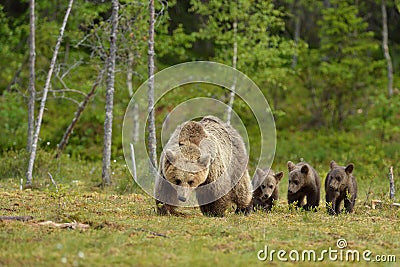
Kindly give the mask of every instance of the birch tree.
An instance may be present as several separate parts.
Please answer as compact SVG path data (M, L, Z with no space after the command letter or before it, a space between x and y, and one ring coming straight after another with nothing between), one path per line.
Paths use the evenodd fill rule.
M227 117L226 121L229 125L230 124L232 113L232 109L234 101L236 88L237 78L235 72L233 79L232 85L230 89L228 106L227 107ZM237 20L236 17L233 23L233 39L234 37L233 44L233 48L232 67L234 69L236 69L237 63Z
M30 53L29 58L29 82L28 89L29 93L28 112L28 121L27 144L27 151L30 152L31 150L32 143L34 131L34 116L35 98L36 94L35 89L35 60L36 56L35 47L35 0L30 0L30 26L29 45L29 49Z
M148 144L150 160L150 170L152 174L153 167L157 166L156 138L155 122L154 103L154 58L155 54L154 49L154 29L155 13L154 0L149 0L149 28L148 51L148 74L149 78L148 83L148 112L149 116L148 131Z
M36 124L36 128L33 137L28 165L28 169L26 175L26 187L31 187L33 178L32 176L34 163L35 161L38 142L39 135L41 127L42 120L47 98L47 96L50 86L51 79L53 74L58 54L64 34L66 26L72 7L74 0L70 0L64 18L56 44L48 73L45 84L41 101L38 115Z
M103 161L102 176L103 186L107 186L111 185L111 176L110 172L111 158L112 129L113 113L114 84L115 68L115 63L117 48L116 42L117 42L118 17L119 5L119 0L112 0L112 17L111 15L112 28L110 38L110 47L108 65L107 69L106 94L105 120L104 125L104 133L103 156Z
M388 30L387 17L386 2L385 0L381 0L382 23L382 46L384 54L387 64L387 71L388 85L387 83L388 95L390 99L393 95L393 67L391 57L389 52L388 39Z

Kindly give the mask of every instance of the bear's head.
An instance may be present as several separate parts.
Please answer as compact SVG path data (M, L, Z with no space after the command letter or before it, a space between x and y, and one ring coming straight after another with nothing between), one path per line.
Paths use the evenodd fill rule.
M163 172L165 179L173 185L177 192L177 196L180 201L185 202L193 190L204 183L207 179L209 172L209 168L211 161L211 157L209 154L201 155L201 150L195 145L189 144L176 147L173 149L167 149L165 152L165 162Z
M327 176L327 178L329 182L328 187L335 191L342 191L347 185L354 168L354 164L351 163L345 167L339 166L338 166L336 162L332 160L330 163L330 171Z
M309 174L310 170L308 166L309 165L303 164L305 165L295 165L293 162L289 161L287 165L288 165L289 176L289 180L288 193L293 194L294 194L300 190L305 184L307 182L307 178Z
M256 174L253 180L254 181L259 185L260 192L261 194L257 196L262 199L266 199L270 198L274 191L278 186L279 183L283 176L283 172L279 172L275 174L271 169L263 170L259 168L256 169Z

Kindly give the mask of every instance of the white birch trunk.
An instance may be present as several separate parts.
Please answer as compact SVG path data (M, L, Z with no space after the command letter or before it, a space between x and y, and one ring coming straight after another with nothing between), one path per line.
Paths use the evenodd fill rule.
M27 142L27 146L26 148L29 153L31 150L32 143L34 132L34 119L35 99L36 95L35 88L35 60L36 56L35 47L35 0L30 0L30 27L29 44L30 48L29 63L29 83L28 90L29 94L28 111L28 123Z
M385 58L387 62L387 69L388 85L387 83L388 95L390 99L393 95L393 68L391 58L389 51L388 40L388 34L387 17L387 13L385 0L381 0L382 23L382 46Z
M148 83L148 112L149 116L148 133L148 141L150 161L150 169L151 173L156 169L157 163L156 140L155 118L154 107L154 58L155 54L154 49L154 19L155 15L154 0L149 0L149 16L150 14L149 23L149 30L148 53L148 74L149 78Z
M103 186L107 186L111 185L111 175L110 171L111 159L112 127L113 115L113 107L114 87L115 65L116 54L117 50L116 44L117 38L118 20L119 0L112 0L112 27L110 39L110 49L107 72L106 104L105 111L104 133L103 156L102 181Z
M56 44L51 62L49 71L46 79L42 97L39 111L36 124L36 129L33 137L30 154L27 173L26 174L26 183L27 187L31 187L33 178L32 177L33 168L36 155L37 148L39 135L43 116L45 106L48 92L50 85L52 74L53 74L56 61L65 29L68 19L74 0L70 0L68 6L60 31Z
M230 89L228 106L226 110L227 114L227 116L226 120L227 124L231 124L230 123L232 115L232 109L234 101L237 81L236 72L234 72L233 82L231 87ZM232 66L236 71L237 65L237 20L235 19L233 26L234 41L233 50Z

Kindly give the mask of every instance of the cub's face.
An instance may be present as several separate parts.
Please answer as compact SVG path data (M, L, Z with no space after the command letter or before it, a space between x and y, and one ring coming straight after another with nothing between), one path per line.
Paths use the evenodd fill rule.
M295 165L291 162L289 160L288 164L289 178L288 194L294 194L298 192L304 185L307 179L308 173L309 173L309 169L307 165L299 166Z
M201 156L195 151L190 151L192 148L184 148L180 151L167 150L165 155L166 159L163 172L165 178L173 185L177 192L177 196L180 201L185 202L188 198L191 192L200 185L204 183L209 175L210 155ZM193 152L188 154L186 152ZM196 152L196 154L192 153Z
M261 170L262 169L257 169L256 171L256 175L255 179L259 181L260 180L262 181L259 187L260 188L262 193L261 196L262 199L266 199L270 198L276 188L277 188L280 181L283 176L283 172L280 172L276 174L271 170L267 171Z
M341 191L348 183L350 178L349 177L352 172L354 168L354 164L350 164L346 167L338 166L333 160L330 165L331 169L327 176L327 178L329 182L328 187L329 185L329 188L335 191Z

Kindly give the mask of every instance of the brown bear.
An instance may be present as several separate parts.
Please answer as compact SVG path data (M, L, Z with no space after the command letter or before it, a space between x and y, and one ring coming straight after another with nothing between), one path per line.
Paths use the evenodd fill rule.
M159 174L156 180L155 193L158 213L162 215L171 214L176 214L175 208L186 204L194 190L196 194L197 204L204 215L213 216L223 216L227 208L233 203L237 205L237 212L242 211L249 206L252 196L251 181L247 169L248 157L243 139L235 129L214 116L207 116L198 122L192 121L186 122L177 127L164 148L160 158Z
M344 199L344 207L347 212L352 213L357 195L357 185L355 177L352 174L355 165L351 163L345 167L341 166L338 166L336 162L332 160L330 163L330 170L326 177L325 183L326 199L327 210L330 215L336 215L340 213L340 204Z
M292 161L287 162L289 174L288 199L289 204L296 202L298 207L302 207L306 210L315 210L319 206L320 198L320 177L314 168L307 163L301 162L295 165ZM303 203L306 196L308 202L304 205Z
M271 169L267 168L263 169L257 168L255 175L252 181L253 191L253 196L251 205L251 209L255 210L256 209L262 209L266 211L271 210L276 201L279 199L279 183L283 176L283 172L276 173Z

